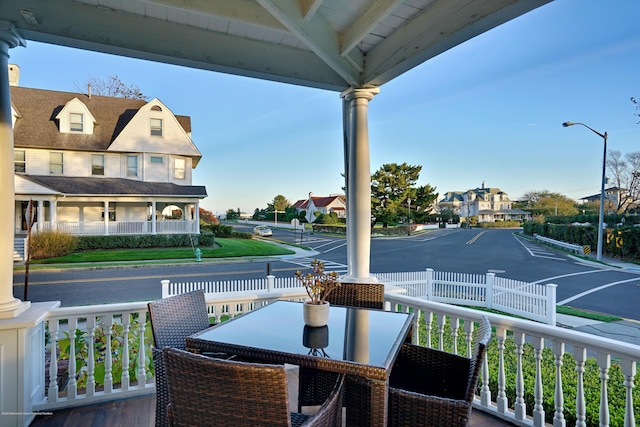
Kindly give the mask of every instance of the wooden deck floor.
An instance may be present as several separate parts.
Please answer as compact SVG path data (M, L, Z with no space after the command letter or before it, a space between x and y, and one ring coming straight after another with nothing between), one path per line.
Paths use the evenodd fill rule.
M115 426L130 427L154 427L155 415L155 395L113 401L101 404L56 411L51 415L41 415L36 417L30 427L111 427ZM504 427L513 425L479 411L473 410L470 425L474 427Z
M30 427L111 427L115 426L122 427L154 427L155 419L155 394L146 396L124 399L98 404L55 411L50 415L37 415ZM473 410L470 425L474 427L505 427L514 425L479 411ZM290 402L297 402L297 386L298 380L297 369L288 370L289 394ZM292 411L296 410L297 405L292 403Z

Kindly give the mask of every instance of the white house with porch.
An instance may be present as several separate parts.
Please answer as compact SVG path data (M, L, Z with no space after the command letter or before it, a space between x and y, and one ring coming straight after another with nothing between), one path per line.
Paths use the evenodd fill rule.
M83 94L18 87L20 68L10 63L11 114L14 137L15 236L24 236L29 226L29 203L33 202L31 212L35 230L61 230L76 235L146 234L169 233L199 233L198 200L207 196L205 186L191 186L193 170L202 156L191 139L190 117L174 115L158 98L148 101Z
M464 220L473 216L477 216L478 222L486 222L507 221L511 220L524 221L530 217L530 213L519 209L512 209L512 203L507 194L498 188L485 187L484 181L481 187L464 191L452 191L445 193L439 204L440 208L449 207Z
M346 198L341 195L319 196L315 196L310 191L308 199L302 199L297 201L292 205L299 213L305 210L307 222L311 223L317 219L316 211L318 214L329 214L333 212L340 218L346 218Z

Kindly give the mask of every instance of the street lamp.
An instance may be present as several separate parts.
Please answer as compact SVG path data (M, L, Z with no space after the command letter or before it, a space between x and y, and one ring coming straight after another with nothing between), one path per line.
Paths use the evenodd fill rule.
M412 199L408 198L408 235L410 235L411 227L411 214L410 210L411 204L411 200Z
M608 136L607 132L601 133L583 123L577 122L563 122L563 127L567 127L575 125L582 125L601 137L604 142L604 147L602 167L601 187L600 198L598 230L597 254L596 259L600 262L602 259L603 232L604 218L605 188L606 155L607 149L607 140Z

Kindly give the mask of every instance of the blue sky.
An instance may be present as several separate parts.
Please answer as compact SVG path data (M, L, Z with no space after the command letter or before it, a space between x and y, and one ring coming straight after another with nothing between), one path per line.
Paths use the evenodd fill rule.
M369 130L372 173L385 163L406 163L423 166L418 185L431 184L441 195L448 191L462 191L483 185L502 188L514 201L528 191L549 190L576 199L600 192L603 139L581 126L562 128L563 121L583 122L602 133L608 131L608 148L626 153L640 150L640 119L629 97L640 98L640 0L558 0L467 42L419 66L383 86L369 106ZM250 212L265 206L281 193L293 203L311 193L322 196L341 192L343 163L341 100L338 93L204 71L30 42L25 47L10 50L10 62L21 66L20 86L73 92L91 77L105 79L114 74L127 84L136 84L149 99L157 97L176 114L192 116L192 138L204 157L194 172L193 185L206 185L209 196L201 206L220 215L230 208Z

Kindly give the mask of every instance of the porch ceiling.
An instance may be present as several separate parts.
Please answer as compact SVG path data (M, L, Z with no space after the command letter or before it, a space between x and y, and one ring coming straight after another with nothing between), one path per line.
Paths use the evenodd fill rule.
M543 0L237 0L230 1L188 0L4 0L0 4L0 20L11 22L26 39L227 73L338 91L351 87L380 86L425 61L475 36L551 1Z

